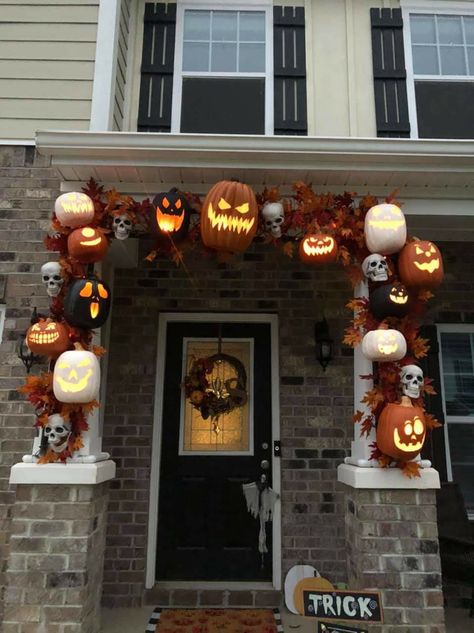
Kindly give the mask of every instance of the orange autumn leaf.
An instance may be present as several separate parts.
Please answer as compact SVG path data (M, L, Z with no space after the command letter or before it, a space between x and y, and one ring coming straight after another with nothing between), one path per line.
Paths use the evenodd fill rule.
M425 424L427 429L430 430L441 427L442 425L432 414L425 412Z
M282 248L283 253L289 258L293 258L294 250L294 246L292 242L285 242Z
M392 462L392 458L391 457L384 454L381 454L378 458L378 462L382 468L388 468Z
M429 344L429 339L422 338L417 336L412 342L411 346L411 350L415 358L419 359L427 356L429 349L430 349Z
M425 384L422 388L423 393L429 395L436 395L437 392L436 391L433 387L433 386L429 384Z
M83 448L84 445L81 439L80 435L77 435L71 443L70 449L72 453Z
M145 258L146 261L152 262L156 259L157 255L157 251L155 250L151 250Z
M371 408L371 409L375 409L380 403L384 402L385 398L380 388L376 387L366 392L364 396L361 401L364 405L365 404Z
M359 423L360 423L364 414L363 413L361 410L357 410L354 414L353 416L353 420L354 424Z
M397 462L397 466L402 469L402 472L406 477L411 478L421 477L421 468L418 462L410 461L412 462Z
M92 351L96 357L101 358L107 353L107 351L105 347L93 345L92 347Z
M364 436L364 435L368 437L374 426L373 420L373 416L368 416L361 422L361 426L360 437Z
M352 327L348 327L345 331L345 334L342 342L347 345L354 347L360 344L362 340L363 336L359 330Z

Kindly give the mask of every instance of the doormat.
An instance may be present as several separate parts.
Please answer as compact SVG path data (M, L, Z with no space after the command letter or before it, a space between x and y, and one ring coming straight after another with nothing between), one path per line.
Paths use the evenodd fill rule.
M159 607L154 610L146 629L146 633L274 633L283 633L280 613L278 609L168 609Z

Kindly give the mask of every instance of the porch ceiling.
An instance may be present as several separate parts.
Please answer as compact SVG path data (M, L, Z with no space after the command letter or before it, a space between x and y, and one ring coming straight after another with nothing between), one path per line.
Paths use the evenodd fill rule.
M38 131L35 143L40 153L50 157L63 180L62 189L73 190L80 186L92 176L107 187L115 186L125 193L149 196L160 190L176 186L202 193L206 192L210 185L221 179L237 178L256 187L279 185L284 194L295 180L311 182L316 189L339 191L347 190L384 196L396 188L408 216L410 229L423 229L425 237L439 238L439 231L445 231L447 239L474 239L474 141L462 141L365 138L281 137L136 133L130 132L90 132ZM426 235L426 229L434 233Z

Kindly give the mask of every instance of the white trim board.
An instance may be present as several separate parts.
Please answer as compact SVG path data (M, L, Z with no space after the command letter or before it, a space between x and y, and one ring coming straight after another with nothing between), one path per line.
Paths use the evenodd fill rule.
M151 468L147 551L146 574L145 586L148 590L156 585L156 558L158 527L158 514L161 447L161 422L164 391L164 380L166 353L166 341L167 325L172 322L193 323L199 322L210 323L228 322L240 323L266 323L270 325L271 339L271 383L277 387L272 389L272 441L280 440L279 367L278 316L271 314L239 313L161 313L159 317L157 362ZM281 521L281 502L277 501L274 509L272 526L273 534L273 588L280 591L282 582ZM281 494L281 458L272 458L272 478L273 488L277 494Z

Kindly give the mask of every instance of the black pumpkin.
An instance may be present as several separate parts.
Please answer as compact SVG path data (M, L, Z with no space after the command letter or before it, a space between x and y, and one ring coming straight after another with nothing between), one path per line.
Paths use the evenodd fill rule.
M92 276L75 280L69 288L66 294L64 302L64 314L68 323L73 326L86 329L92 329L101 327L106 321L109 315L111 300L111 295L110 290L106 284Z
M175 241L179 240L185 237L189 227L190 215L191 209L185 197L175 187L170 190L171 191L159 193L154 197L152 208L150 215L150 226L153 232L159 236L168 235Z
M409 309L410 299L406 287L399 282L396 281L376 288L370 295L370 310L375 317L381 320L388 317L402 317L406 315Z

